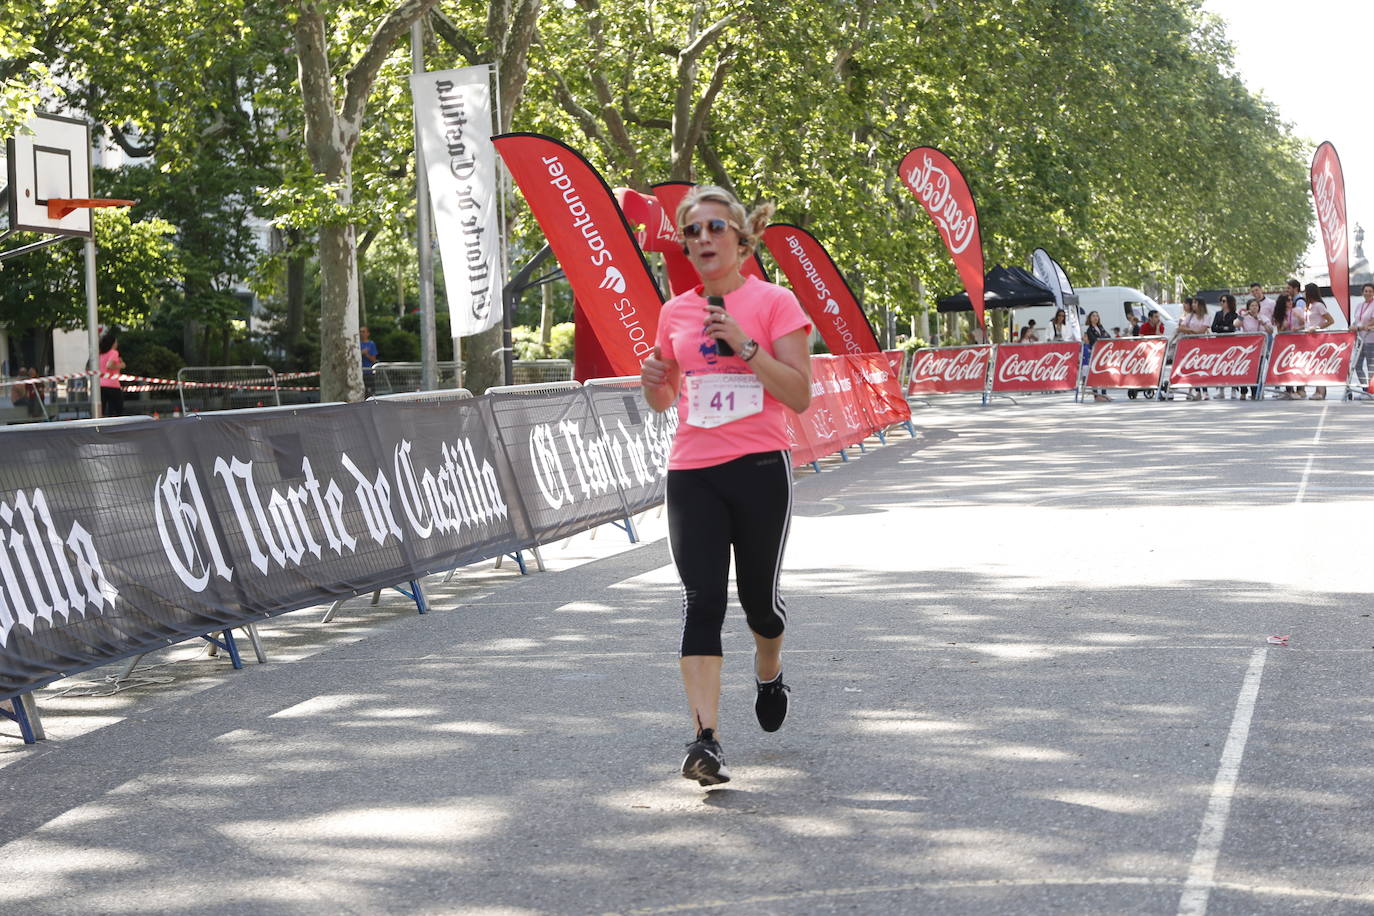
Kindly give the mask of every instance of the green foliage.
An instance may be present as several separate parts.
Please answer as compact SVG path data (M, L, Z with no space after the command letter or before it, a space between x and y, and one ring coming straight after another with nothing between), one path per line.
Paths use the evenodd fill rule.
M94 214L97 246L97 284L102 325L136 326L171 300L182 270L179 254L171 240L175 227L161 219L132 220L126 208L97 209ZM0 263L0 321L14 329L46 328L76 329L86 325L83 245L80 240L66 240ZM17 247L33 237L15 237L5 247Z
M861 293L870 314L914 315L961 286L935 229L895 173L902 155L919 144L942 148L960 164L978 201L987 263L1024 264L1031 249L1043 245L1084 287L1105 280L1154 288L1229 286L1254 278L1271 284L1293 272L1311 236L1306 143L1236 78L1226 33L1194 0L1012 0L1006 3L918 0L571 0L543 5L520 107L506 106L513 129L546 132L583 151L613 186L638 187L673 178L725 183L747 202L776 201L778 216L813 231ZM314 260L317 233L350 221L365 249L359 262L365 315L386 360L417 359L414 180L408 50L402 40L384 51L346 175L326 177L309 162L292 25L300 5L227 0L126 0L118 5L69 0L9 0L0 29L0 133L23 120L44 89L97 124L103 141L150 152L137 166L97 174L97 192L139 199L126 230L102 227L101 298L110 319L167 328L159 344L175 351L188 325L218 340L243 313L232 291L248 283L263 296L272 320L264 340L234 343L234 358L257 353L289 368L319 366L320 284ZM71 242L0 265L0 319L18 327L79 326L83 317L78 243ZM445 0L426 54L430 70L505 58L517 36L503 25L513 5ZM333 0L317 4L328 24L331 86L340 98L348 72L396 0ZM537 226L512 195L511 262L521 264L544 242ZM304 304L286 304L287 258L307 258ZM571 323L556 327L550 355L571 356ZM532 291L515 320L537 326L542 302ZM563 283L555 285L554 320L571 316L571 299ZM263 252L262 220L272 223L274 251ZM521 355L539 348L526 331L516 344ZM503 81L524 77L517 67L502 67Z
M167 379L175 379L177 371L187 365L181 356L168 347L156 342L153 333L132 330L121 333L119 343L120 355L131 374Z
M550 342L546 358L557 359L572 359L574 351L575 325L573 322L565 322L554 325L550 330Z

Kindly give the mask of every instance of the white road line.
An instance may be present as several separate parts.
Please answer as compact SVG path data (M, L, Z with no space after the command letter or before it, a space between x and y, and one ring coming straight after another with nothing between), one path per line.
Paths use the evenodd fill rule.
M1224 838L1231 804L1248 735L1267 653L1266 649L1254 649L1239 695L1227 740L1222 752L1219 766L1178 910L1179 916L1203 916L1206 912L1210 893L1215 884L1215 872Z
M1308 481L1316 454L1315 450L1308 456L1294 503L1300 505L1306 493ZM1329 402L1323 406L1317 427L1310 445L1314 447L1319 443L1324 424L1330 406Z

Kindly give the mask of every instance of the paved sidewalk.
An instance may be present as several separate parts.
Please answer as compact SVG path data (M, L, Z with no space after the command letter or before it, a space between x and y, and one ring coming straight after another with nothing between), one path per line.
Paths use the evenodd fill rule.
M901 436L821 475L800 471L785 587L792 621L786 663L794 715L772 736L754 724L747 635L737 609L727 624L722 735L735 781L708 792L676 775L690 729L675 667L680 598L655 512L642 520L647 543L633 548L612 528L547 549L548 574L473 568L449 585L426 581L434 612L420 618L400 595L350 602L335 623L320 625L321 608L286 615L263 628L272 661L237 672L187 646L151 658L146 683L111 697L41 697L51 741L26 749L0 728L0 913L940 913L1374 913L1370 665L1374 641L1365 523L1374 505L1374 413L1362 405L1243 403L1073 405L1058 397L981 409L957 400L916 411L917 441ZM1290 634L1290 648L1269 645L1269 634Z

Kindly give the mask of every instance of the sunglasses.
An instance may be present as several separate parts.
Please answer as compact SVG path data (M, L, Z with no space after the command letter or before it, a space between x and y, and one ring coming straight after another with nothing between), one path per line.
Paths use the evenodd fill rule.
M701 237L704 231L708 231L712 237L717 237L723 234L727 228L734 228L739 231L739 227L731 222L721 218L713 218L702 222L695 222L685 225L681 229L682 235L688 239L696 239Z

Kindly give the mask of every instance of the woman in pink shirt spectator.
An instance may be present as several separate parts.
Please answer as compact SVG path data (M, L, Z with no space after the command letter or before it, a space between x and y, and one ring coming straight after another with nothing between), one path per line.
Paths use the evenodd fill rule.
M1334 319L1331 315L1321 296L1319 287L1313 283L1308 283L1304 289L1304 294L1307 305L1303 330L1311 332L1324 330L1334 323ZM1326 386L1317 386L1310 398L1320 400L1325 399L1327 391Z
M1374 364L1374 283L1365 283L1362 288L1362 301L1357 304L1353 310L1351 328L1356 331L1360 349L1355 363L1361 390L1355 393L1356 399L1367 400L1371 398L1367 388L1370 382L1370 366Z
M1242 333L1263 333L1267 335L1272 334L1273 327L1269 320L1262 314L1260 300L1253 298L1247 302L1246 309L1241 315L1237 325L1238 331ZM1252 399L1257 397L1258 391L1257 385L1240 388L1240 399L1245 399L1247 391Z
M109 417L121 416L123 412L123 395L121 383L117 376L126 368L117 350L118 328L110 327L100 339L98 368L100 373L99 384L102 416Z
M1206 303L1200 298L1188 297L1184 302L1182 315L1178 324L1178 335L1183 336L1189 336L1205 334L1210 331L1211 325L1207 315ZM1187 396L1187 400L1209 399L1210 397L1205 387L1193 386Z

